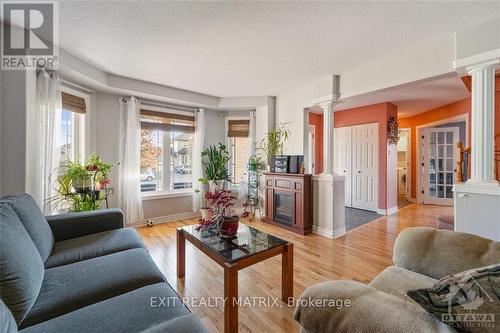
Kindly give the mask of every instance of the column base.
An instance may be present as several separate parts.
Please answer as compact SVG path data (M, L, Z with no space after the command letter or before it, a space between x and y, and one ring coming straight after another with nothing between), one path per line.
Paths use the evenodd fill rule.
M479 180L469 179L463 184L465 184L476 187L500 187L500 183L498 181L494 180Z

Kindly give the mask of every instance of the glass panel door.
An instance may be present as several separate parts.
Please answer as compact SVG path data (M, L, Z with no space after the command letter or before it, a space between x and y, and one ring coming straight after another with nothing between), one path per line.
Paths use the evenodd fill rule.
M424 199L424 203L433 204L453 204L453 185L455 181L455 168L456 164L455 147L458 140L459 127L450 127L448 128L429 128L424 135L423 145Z

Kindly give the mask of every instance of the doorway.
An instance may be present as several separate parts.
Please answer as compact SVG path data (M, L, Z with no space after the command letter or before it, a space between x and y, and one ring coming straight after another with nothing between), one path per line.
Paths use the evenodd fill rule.
M316 149L315 145L316 131L316 126L314 125L309 125L308 140L308 148L309 156L312 157L308 159L308 170L312 173L310 174L316 175Z
M411 150L410 138L411 128L404 128L399 131L399 140L397 144L397 171L396 175L397 179L397 195L398 199L397 202L398 210L410 204L411 193L410 178L411 172L410 168Z
M421 130L421 189L422 199L424 204L448 205L453 205L453 184L455 183L456 171L456 144L459 140L460 127L434 127Z

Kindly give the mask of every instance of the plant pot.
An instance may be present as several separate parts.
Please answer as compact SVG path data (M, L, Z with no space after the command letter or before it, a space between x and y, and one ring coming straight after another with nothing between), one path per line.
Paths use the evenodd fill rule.
M228 217L224 217L224 218L220 225L219 230L220 233L223 238L234 238L236 235L238 230L239 224L239 216L235 215L234 216Z
M199 210L201 210L202 219L205 220L209 220L210 218L210 208L208 207L203 207Z
M77 193L84 193L88 192L88 190L92 188L92 181L90 176L88 177L81 177L73 179L72 184Z
M225 189L226 186L225 185L226 181L224 180L210 180L209 183L209 189L211 193Z

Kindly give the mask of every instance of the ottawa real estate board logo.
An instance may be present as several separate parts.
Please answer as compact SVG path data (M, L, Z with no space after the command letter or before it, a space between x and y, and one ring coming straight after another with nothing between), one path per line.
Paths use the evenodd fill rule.
M1 68L5 70L21 70L43 68L51 70L58 70L58 3L54 1L0 1L1 15Z

